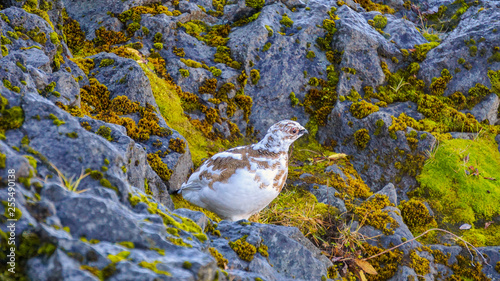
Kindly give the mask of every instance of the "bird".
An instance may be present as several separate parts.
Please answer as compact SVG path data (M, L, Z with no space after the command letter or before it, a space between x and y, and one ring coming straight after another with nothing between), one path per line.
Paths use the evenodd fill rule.
M297 122L289 120L282 120L271 126L261 141L250 145L237 147L216 154L202 164L181 186L177 193L181 193L183 198L193 204L213 212L218 215L221 219L231 221L248 220L250 216L261 211L279 195L286 181L288 173L288 150L293 142L309 132Z

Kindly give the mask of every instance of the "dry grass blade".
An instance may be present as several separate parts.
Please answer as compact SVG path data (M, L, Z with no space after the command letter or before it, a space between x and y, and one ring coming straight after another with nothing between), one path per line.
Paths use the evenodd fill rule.
M376 270L375 270L371 264L366 261L357 259L354 260L354 261L356 264L358 266L365 272L372 275L376 275L378 274Z
M83 170L79 177L75 180L73 180L75 176L74 175L69 178L66 177L55 165L51 164L52 168L57 172L59 180L62 186L63 186L68 190L72 192L78 193L82 193L88 190L89 189L79 190L78 191L78 187L80 183L83 179L89 175L89 173L84 174Z

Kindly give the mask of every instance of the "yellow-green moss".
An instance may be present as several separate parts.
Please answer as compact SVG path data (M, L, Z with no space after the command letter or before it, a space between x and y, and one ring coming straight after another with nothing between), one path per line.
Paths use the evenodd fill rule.
M158 154L159 153L148 153L147 158L148 162L151 167L157 174L162 180L167 181L169 180L172 174L172 170L169 169L167 165L161 159Z
M194 68L200 68L202 67L201 63L194 61L195 60L180 58L181 62L183 62L186 66Z
M170 274L169 272L157 269L157 265L162 262L158 261L150 262L145 261L141 261L138 265L144 268L146 268L158 274L169 276L171 276L171 272Z
M438 46L439 44L439 42L428 42L430 43L426 43L419 45L415 45L415 50L412 54L412 57L417 61L423 61L426 57L427 53L432 49Z
M107 257L107 258L112 261L110 262L117 263L121 261L126 260L130 254L130 251L122 251L114 255L109 254Z
M364 118L372 113L379 111L379 107L363 100L359 101L361 102L356 102L352 104L351 103L350 110L351 114L355 117L359 119L360 119Z
M253 69L250 71L250 75L252 83L252 84L256 85L260 79L260 73L258 69Z
M358 129L354 134L355 145L361 149L362 149L366 148L367 144L370 140L371 139L369 133L367 129Z
M208 157L208 151L206 148L209 143L202 133L192 125L184 114L179 95L177 93L181 90L174 84L159 77L154 73L144 64L140 64L144 72L149 79L155 99L160 111L168 126L174 129L184 136L188 142L193 161L196 166L200 165L201 159Z
M432 94L438 96L442 96L444 92L446 89L447 85L453 77L452 77L447 69L443 69L441 72L441 77L434 79L430 86L430 90Z
M372 259L368 260L368 261L374 268L377 272L377 275L369 275L369 281L380 281L389 280L397 271L402 261L403 256L403 252L396 249L397 250L390 251L382 255ZM386 249L376 247L371 245L367 243L363 243L364 254L368 257L378 254Z
M286 13L282 15L282 19L280 21L281 24L287 27L292 27L292 26L294 23L294 21L290 19L290 18Z
M500 190L495 188L496 182L490 179L500 179L500 172L496 167L500 167L500 153L493 136L487 133L473 140L455 139L442 141L433 156L432 161L428 161L424 167L421 174L417 179L421 186L417 192L427 199L432 208L443 216L443 222L455 223L466 222L471 224L479 219L489 220L500 214L500 201L493 199L500 196ZM465 157L469 158L464 165ZM477 177L475 174L477 169Z
M113 59L102 59L99 65L99 67L106 67L114 64L115 60Z
M428 259L419 256L415 250L410 251L410 258L411 262L410 263L410 267L414 269L417 274L421 276L427 275L430 271L429 265L430 263Z
M102 127L101 125L95 133L105 138L106 140L111 141L114 139L111 136L111 129L109 127L102 125Z
M246 241L247 236L246 235L235 241L229 241L229 246L236 252L240 259L244 260L249 262L252 261L257 251L255 247Z
M218 252L216 248L210 247L209 249L209 253L215 258L217 262L217 266L220 268L224 269L228 263L228 261L223 255Z
M389 211L383 211L382 209L388 206L395 206L389 200L387 196L383 195L377 194L369 200L364 202L359 206L354 208L354 213L359 216L360 220L366 218L365 223L383 231L384 234L388 235L393 234L395 228L400 227L396 220L389 215Z
M245 4L248 8L249 7L257 9L261 9L264 6L265 2L265 0L245 0Z

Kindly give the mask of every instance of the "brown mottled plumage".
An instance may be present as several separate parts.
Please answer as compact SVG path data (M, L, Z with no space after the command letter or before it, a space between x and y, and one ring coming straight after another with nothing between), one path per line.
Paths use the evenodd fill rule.
M270 127L265 137L258 143L251 145L233 148L215 155L205 162L192 174L187 182L183 184L180 191L185 199L196 205L200 206L214 212L224 219L233 220L248 219L251 215L260 211L266 206L278 195L285 183L288 171L288 150L290 145L307 131L299 123L288 120L283 120Z

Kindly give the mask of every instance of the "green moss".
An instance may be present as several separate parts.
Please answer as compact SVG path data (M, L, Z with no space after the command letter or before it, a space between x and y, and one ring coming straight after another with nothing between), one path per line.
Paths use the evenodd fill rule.
M415 45L415 50L412 54L412 57L417 61L423 61L426 57L427 53L432 49L438 46L440 44L437 42L428 42L430 43L426 43L419 45Z
M200 68L202 67L201 63L197 62L193 60L189 59L185 60L187 59L180 58L181 62L183 62L186 66L194 68Z
M5 45L1 45L0 47L1 51L3 57L7 56L9 54L9 50L8 49Z
M99 67L106 67L114 64L115 62L115 60L113 59L102 59L99 65Z
M129 192L128 198L129 202L132 206L133 207L134 207L139 203L141 202L140 198L137 196L133 195L130 193Z
M359 101L361 102L356 102L351 105L350 107L350 111L353 116L359 119L360 119L364 118L372 113L379 111L379 107L370 103L369 103L364 100Z
M60 43L59 37L57 33L55 32L51 32L49 36L51 41L54 45L59 45Z
M108 254L107 258L112 261L110 262L117 263L126 260L130 254L130 252L128 251L124 251L120 252L115 255Z
M432 42L439 42L442 40L440 39L438 34L433 34L426 32L422 33L422 34L427 41Z
M130 241L124 241L116 243L118 244L125 247L130 249L134 249L135 247L134 243Z
M0 13L0 19L1 19L7 23L11 23L10 22L9 18L5 15L6 14Z
M373 19L373 25L375 28L384 29L387 24L387 18L385 16L381 15L375 15L375 17Z
M172 170L169 169L167 165L161 159L158 154L159 153L148 153L147 158L148 162L151 167L158 175L162 180L167 181L169 180L171 175L172 175Z
M255 247L247 242L246 241L247 236L244 236L239 239L234 241L229 241L229 246L236 252L240 259L244 260L249 262L252 261L257 251Z
M389 212L382 209L388 206L395 206L389 200L387 196L383 195L377 194L369 200L364 202L359 206L354 208L354 213L360 217L358 218L366 218L365 223L383 231L385 235L393 234L395 228L400 227L396 220L389 216ZM348 205L345 206L349 209L353 208Z
M228 261L223 255L218 252L216 248L210 247L209 249L209 253L216 259L218 267L224 269L228 263Z
M401 215L405 223L409 228L413 234L418 235L427 229L438 226L433 216L430 215L429 211L425 205L423 201L413 198L408 201L403 200L398 207L401 211Z
M109 141L112 141L113 139L111 135L111 129L108 127L103 125L101 126L100 126L96 132L96 133L104 138Z
M21 219L22 215L22 214L21 210L16 207L12 208L13 207L8 208L8 207L10 203L6 201L3 201L1 202L4 207L4 216L5 218L18 220ZM14 209L14 211L11 210Z
M169 276L171 276L171 274L169 272L157 269L157 265L162 262L158 261L150 262L145 261L141 261L138 265L144 268L146 268L158 274Z
M44 32L40 31L40 28L38 27L33 28L35 29L30 30L26 33L32 40L42 45L44 47L47 40L46 34Z
M252 83L252 84L256 85L260 79L260 73L258 69L253 69L250 71L250 75Z
M180 72L181 76L185 77L189 77L190 75L190 74L189 70L185 69L181 69L183 68L179 69L179 74Z
M296 96L294 92L291 92L289 96L291 103L292 107L294 107L300 104L300 101Z
M262 49L262 51L263 51L265 52L269 50L272 44L271 42L266 42Z
M281 24L287 27L292 27L292 26L294 23L294 21L290 19L290 18L286 13L282 15L282 19L280 21Z
M443 95L445 90L446 90L447 85L453 77L452 77L447 69L443 69L441 72L441 77L440 77L436 79L431 83L430 88L431 94L438 96L442 96Z
M453 275L450 276L451 280L491 280L482 272L483 264L470 259L470 257L465 257L461 255L457 255L456 258L457 262L450 266L453 271Z
M316 54L312 51L311 50L307 52L306 57L306 58L310 59L314 59L316 56Z
M489 178L500 179L500 174L497 168L500 164L500 154L498 146L491 135L486 134L474 140L454 139L442 141L431 161L426 162L421 174L417 179L421 185L417 193L424 197L435 211L443 215L443 222L456 223L465 222L472 223L480 219L489 220L500 213L500 201L493 199L500 196L500 191L494 187L496 183ZM464 165L465 156L469 158L468 162Z
M430 261L425 258L419 256L415 250L410 251L410 257L411 261L410 263L410 267L414 269L417 274L421 276L427 275L430 271L429 265Z
M257 9L261 9L264 6L265 2L265 0L245 0L245 4L248 8L249 7Z
M266 25L265 26L266 30L267 28L268 33L268 37L272 37L274 32L272 28L270 26Z
M469 49L469 53L471 57L475 57L477 54L477 46L473 45L474 46L470 46Z
M191 269L192 265L189 261L184 261L182 267L185 269Z
M244 115L243 117L244 119L248 124L249 120L249 115L251 114L251 110L253 103L252 97L242 94L239 95L236 95L235 99L234 97L234 101L239 108L243 110Z
M71 133L66 133L66 136L70 138L74 138L72 139L78 138L78 133L76 132L69 132Z
M367 144L370 140L371 139L369 133L367 129L360 129L354 133L355 145L361 149L362 149L366 148Z
M181 104L181 100L178 93L178 88L174 85L165 80L160 78L145 65L141 63L141 67L148 78L151 84L152 91L161 113L165 120L168 126L174 129L184 136L188 142L194 164L199 165L202 159L208 157L208 152L206 148L208 145L208 140L204 137L202 133L193 126L185 115Z
M163 44L161 43L155 43L154 42L153 47L158 50L162 50L163 48Z
M57 126L59 126L64 124L66 123L62 120L58 119L55 115L51 113L50 115L49 113L49 119L53 120L53 124Z
M0 44L3 45L12 44L12 41L6 37L2 35L0 37Z
M112 185L109 181L110 180L108 180L104 178L100 179L100 184L104 187L111 189L118 193L119 193L119 191L117 187Z

